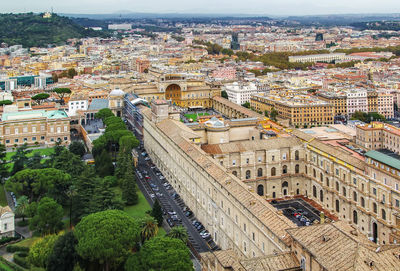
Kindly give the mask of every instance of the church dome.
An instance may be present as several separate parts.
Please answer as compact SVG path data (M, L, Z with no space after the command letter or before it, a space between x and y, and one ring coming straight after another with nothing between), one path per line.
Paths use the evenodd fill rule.
M125 94L126 93L122 90L118 88L117 88L113 90L112 90L109 95L110 96L124 96Z

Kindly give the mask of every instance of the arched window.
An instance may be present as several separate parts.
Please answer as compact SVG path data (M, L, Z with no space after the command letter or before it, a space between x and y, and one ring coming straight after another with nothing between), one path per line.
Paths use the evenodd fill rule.
M358 215L357 211L354 210L353 213L353 222L354 224L358 224Z
M296 194L299 195L300 194L300 190L298 189L296 189Z
M329 188L330 182L329 184L329 179L330 178L326 177L326 186L328 186Z
M373 203L373 212L376 213L377 213L377 204L375 203Z
M324 174L320 173L320 178L321 184L323 181L323 175Z
M344 186L342 190L343 190L343 196L346 196L346 188Z
M295 165L295 173L299 173L299 165L297 165L299 164Z
M339 191L339 182L336 182L336 190Z
M323 190L320 190L320 201L323 202Z
M257 194L261 196L265 195L264 194L264 186L260 184L260 185L257 186Z
M313 177L316 178L316 171L317 170L313 169Z
M353 199L356 203L357 201L357 194L354 190L353 192Z
M295 160L299 160L299 152L297 149L295 152Z
M286 181L285 180L282 184L282 189L284 187L288 187L288 182Z
M305 174L308 174L308 168L309 167L305 166Z
M361 202L361 206L364 207L365 207L365 200L362 196L360 200Z
M339 200L336 200L335 202L336 212L340 213L338 212L340 212Z
M276 169L277 168L273 167L271 169L271 176L276 176Z
M274 198L276 198L276 193L274 191L272 194L273 199Z
M282 173L285 174L287 173L287 167L285 164L282 169Z
M386 220L386 212L383 208L381 211L383 221L384 220Z
M257 172L257 176L260 177L262 177L263 173L263 172L262 168L259 168Z
M246 173L246 179L250 179L251 175L251 171L249 170L247 170Z
M316 198L317 198L317 191L315 186L313 186L313 197Z
M234 171L231 173L235 176L237 176L237 171Z

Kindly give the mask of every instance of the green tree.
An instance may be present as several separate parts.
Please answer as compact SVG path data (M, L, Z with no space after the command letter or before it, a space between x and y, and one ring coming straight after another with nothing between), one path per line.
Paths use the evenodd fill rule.
M140 228L139 223L123 211L112 210L108 210L88 215L84 218L75 226L74 234L78 242L76 249L77 253L85 260L96 263L100 265L100 270L116 270L125 260L131 251L136 245L139 240L140 234Z
M77 73L75 69L74 68L70 68L69 70L68 68L67 74L68 78L72 78L77 75Z
M278 114L278 112L274 109L276 108L272 108L270 114L270 118L275 121L278 120L276 118Z
M95 198L92 200L96 203L94 207L99 211L114 209L118 209L122 210L124 205L123 206L123 202L120 197L116 197L116 195L113 190L112 190L109 182L105 182L104 180L100 180L98 185L95 189Z
M44 167L46 165L42 164L42 157L40 153L41 152L36 152L32 155L34 156L29 157L27 162L26 164L27 168L34 169L40 169Z
M153 205L152 210L150 214L151 214L151 216L155 218L158 224L158 226L161 226L163 222L163 212L160 204L158 200L156 200Z
M80 157L71 152L66 149L64 149L59 155L52 160L52 167L61 170L70 174L71 176L76 177L80 176L82 173L86 168L87 167Z
M55 233L59 231L63 227L62 219L64 214L62 206L60 205L54 200L51 198L45 197L40 200L38 205L36 215L31 219L30 224L30 229L38 231L41 235Z
M128 167L132 167L132 155L126 151L120 150L117 157L117 162L116 166L115 175L118 179L123 179L127 171Z
M6 161L6 154L7 156L5 145L1 144L0 145L0 182L3 183L5 178L8 177L9 174L8 169L8 161Z
M182 226L175 226L174 228L173 226L168 234L169 237L179 239L183 241L186 244L188 240L188 234L186 228Z
M132 167L131 165L128 165L127 170L123 179L122 180L122 199L125 201L128 206L137 204L138 202L138 197L135 179Z
M0 106L5 105L11 105L13 102L10 100L3 100L1 101L0 102Z
M142 247L139 252L129 257L125 265L125 270L128 271L156 270L171 271L190 271L194 270L192 262L190 258L190 254L189 250L181 240L168 237L156 237L146 242Z
M17 148L15 155L14 154L11 158L12 163L13 161L13 168L11 174L12 175L13 175L22 170L23 170L28 160L28 154L31 153L31 150L28 150L28 147L26 143Z
M113 116L115 116L113 112L108 108L102 108L104 109L100 109L95 115L95 118L100 119L104 120L102 121L104 122L106 118Z
M55 88L53 91L57 94L60 100L61 104L64 104L64 97L71 94L71 90L68 88Z
M77 241L73 233L74 232L68 232L58 238L54 245L53 249L48 257L48 262L46 270L49 271L73 271L74 267L80 260L80 258L75 249L76 244L77 246Z
M111 175L113 175L114 170L114 166L112 162L112 160L109 153L108 153L104 148L100 155L95 157L95 165L96 171L99 175L99 176L103 177Z
M153 217L147 217L143 220L142 224L141 235L141 239L142 243L143 243L148 240L149 240L157 235L158 231L158 227L157 222Z
M122 136L119 140L119 149L125 152L129 152L129 154L132 150L133 149L139 146L139 141L135 136L131 134L131 135Z
M17 204L18 203L15 210L17 215L21 217L22 217L23 221L25 221L25 217L27 216L27 210L29 206L29 201L27 197L26 196L22 196L17 200Z
M34 95L31 99L36 101L36 103L41 104L42 101L47 99L51 96L47 93L41 93Z
M245 103L241 105L246 108L250 108L250 103L249 102L245 102Z
M59 236L52 234L54 235L49 235L42 238L36 240L32 245L29 250L28 259L29 263L37 267L44 268L48 267L48 261L51 254Z
M86 152L86 149L84 145L81 141L73 141L69 146L69 151L74 154L80 156L78 157L82 157Z
M226 91L224 90L222 91L221 92L221 97L227 99L228 99L228 95Z

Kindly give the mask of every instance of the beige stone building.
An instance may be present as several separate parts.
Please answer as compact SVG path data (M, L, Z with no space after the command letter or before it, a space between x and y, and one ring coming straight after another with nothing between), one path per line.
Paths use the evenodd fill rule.
M266 266L275 260L271 255L282 255L289 262L282 267L271 270L364 270L369 266L376 270L400 270L400 260L396 262L398 249L400 222L397 218L400 200L396 185L399 177L385 166L377 166L372 163L373 157L363 160L349 152L334 147L295 129L288 138L278 136L273 138L252 136L260 127L256 124L243 120L243 124L235 126L229 121L214 120L204 127L190 127L169 116L165 111L144 109L144 145L152 160L163 173L188 206L211 234L215 242L224 250L230 251L228 263L223 252L203 255L203 270L257 270L257 261L250 261L257 256L266 259ZM320 207L324 212L340 222L338 227L330 224L299 228L267 202L268 199L289 198L300 194ZM338 262L348 250L360 268L350 264L346 261ZM393 249L391 253L381 253L377 247L389 246ZM240 127L243 131L234 133L241 136L234 137L229 131ZM340 250L336 254L327 252L327 248ZM350 236L349 226L353 229L355 239ZM157 107L159 103L153 103L152 108ZM247 263L241 259L250 259Z
M356 126L356 143L361 146L368 150L385 149L392 151L400 155L400 129L397 127L379 122L372 122L369 124L365 124Z

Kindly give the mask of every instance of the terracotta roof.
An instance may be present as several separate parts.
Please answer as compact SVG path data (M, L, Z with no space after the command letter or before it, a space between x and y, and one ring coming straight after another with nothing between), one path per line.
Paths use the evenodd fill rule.
M240 262L246 271L276 271L291 270L295 270L296 268L300 268L300 264L298 260L293 252L289 252L285 253L282 253L275 255L264 256L250 259L241 260Z

